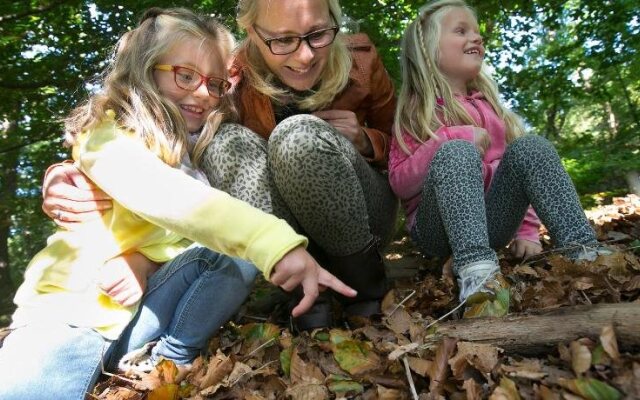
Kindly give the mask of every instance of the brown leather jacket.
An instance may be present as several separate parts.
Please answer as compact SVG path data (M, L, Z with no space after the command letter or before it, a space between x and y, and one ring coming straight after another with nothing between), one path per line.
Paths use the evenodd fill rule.
M369 138L374 150L374 156L367 160L373 165L382 169L386 169L393 121L396 103L396 99L393 84L373 44L367 36L361 33L347 36L346 43L352 54L353 64L350 74L350 80L345 89L335 97L333 102L326 109L348 110L354 112ZM276 121L273 106L269 98L248 85L241 79L243 66L241 60L243 55L238 55L231 69L235 80L239 82L234 90L234 94L239 115L239 122L266 139L276 126Z

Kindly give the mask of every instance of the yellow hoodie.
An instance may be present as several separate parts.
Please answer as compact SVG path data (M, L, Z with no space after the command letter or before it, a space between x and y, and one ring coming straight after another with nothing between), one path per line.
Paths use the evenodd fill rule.
M83 223L75 230L60 229L48 239L47 246L34 257L25 273L25 281L17 291L14 301L18 307L13 316L12 326L17 327L32 321L62 321L72 325L93 328L109 339L116 339L132 317L138 307L122 307L100 291L96 282L97 273L106 261L120 255L137 251L157 262L165 262L180 254L194 241L218 252L247 259L256 265L268 280L275 263L296 246L307 244L307 239L299 235L283 221L188 176L183 172L164 163L139 141L117 126L114 120L114 113L110 113L109 118L95 128L80 135L73 152L75 163L90 179L113 199L113 208L99 220Z

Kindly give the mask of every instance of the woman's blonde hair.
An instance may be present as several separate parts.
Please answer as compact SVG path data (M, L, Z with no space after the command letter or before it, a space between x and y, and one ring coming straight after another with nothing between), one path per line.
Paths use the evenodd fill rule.
M294 97L293 101L301 110L317 110L329 105L333 100L347 85L352 64L351 54L344 41L342 32L338 32L337 36L330 47L327 63L319 78L319 84L311 95L297 98ZM290 93L278 85L276 76L269 69L258 49L257 44L247 37L240 46L240 52L244 54L244 74L243 79L247 79L249 85L253 87L259 92L277 101ZM255 24L258 17L259 3L272 0L239 0L237 8L237 24L246 31ZM329 12L338 27L342 24L342 13L338 0L325 0L329 8Z
M189 10L181 8L162 9L153 7L145 12L136 28L123 35L114 49L112 61L102 76L102 87L100 92L91 96L85 103L78 107L65 119L66 143L73 146L79 133L95 126L105 119L107 110L114 110L117 122L122 128L130 130L168 165L177 165L185 153L189 151L187 126L178 108L160 94L153 76L154 66L162 56L187 38L201 40L201 46L213 46L219 51L222 60L228 60L234 48L234 40L230 32L214 18L199 15ZM191 153L191 162L197 167L204 151L222 121L233 115L231 100L225 95L219 105L208 117Z
M439 0L423 6L420 10L418 18L409 24L402 40L401 55L402 84L395 113L394 134L400 146L406 153L410 153L401 133L406 132L420 143L436 137L434 132L443 125L476 125L473 119L456 99L446 78L439 68L439 47L442 19L450 11L455 8L463 8L475 16L475 12L462 0ZM467 85L468 89L482 92L497 114L505 122L507 143L524 133L523 124L517 115L503 106L499 99L497 84L490 76L483 62L479 75Z

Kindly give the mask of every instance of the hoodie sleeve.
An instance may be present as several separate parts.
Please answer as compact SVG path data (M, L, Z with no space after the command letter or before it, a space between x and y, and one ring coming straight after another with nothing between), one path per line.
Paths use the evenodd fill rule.
M76 159L79 167L91 180L116 201L139 216L155 224L221 253L248 259L258 267L268 279L275 264L288 252L298 246L307 244L307 239L294 231L285 221L268 214L188 176L163 162L140 142L124 134L112 124L104 124L80 138Z

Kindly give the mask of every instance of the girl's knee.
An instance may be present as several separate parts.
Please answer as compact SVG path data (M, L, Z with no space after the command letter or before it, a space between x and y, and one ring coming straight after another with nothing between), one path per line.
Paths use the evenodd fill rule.
M480 165L481 156L473 143L462 140L453 140L444 143L436 152L431 164L431 169L437 168L440 166L457 165L461 166L470 163Z
M534 135L524 135L511 142L507 148L503 157L503 161L518 160L532 160L545 161L550 158L558 158L557 151L551 142L542 136Z

